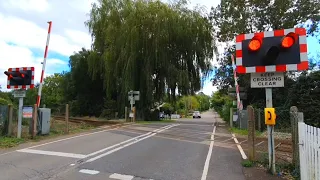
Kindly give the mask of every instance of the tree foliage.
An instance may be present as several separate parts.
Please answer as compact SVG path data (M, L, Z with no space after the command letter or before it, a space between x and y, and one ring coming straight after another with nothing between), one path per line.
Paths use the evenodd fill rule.
M201 74L208 75L210 68L210 62L215 48L214 41L212 34L212 26L207 17L199 11L187 9L186 3L182 1L172 4L166 4L159 1L150 1L140 0L136 1L124 0L101 0L93 5L90 14L90 18L86 23L89 29L93 39L93 52L89 57L89 61L88 66L90 74L94 78L102 78L107 100L113 99L117 101L118 109L121 113L127 100L127 92L130 90L139 90L141 95L140 100L137 104L138 108L138 115L143 118L154 105L153 102L158 102L163 100L165 94L167 94L171 102L176 100L175 93L177 90L181 94L192 94L201 88L200 81Z

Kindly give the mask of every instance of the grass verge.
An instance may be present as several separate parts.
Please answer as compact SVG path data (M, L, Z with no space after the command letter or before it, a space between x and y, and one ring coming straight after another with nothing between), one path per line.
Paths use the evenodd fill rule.
M66 125L64 121L62 121L52 120L51 122L50 133L47 135L39 135L32 139L28 132L28 125L24 125L22 131L22 138L10 137L0 137L0 149L2 149L11 148L19 145L20 144L27 142L35 142L56 137L63 135L65 135L65 131ZM97 127L98 126L89 125L85 123L77 123L69 122L69 134L72 134L84 132ZM14 127L15 131L18 128ZM16 134L16 132L13 133Z
M275 168L276 166L276 172L273 176L281 177L281 179L299 179L300 175L299 169L295 169L291 163L285 162L276 162ZM268 160L268 154L269 153L265 152L263 153L262 153L258 156L256 156L256 161L243 160L241 163L243 167L249 168L252 167L260 169L264 169L265 171L271 175L272 175L272 174L268 168L269 161Z
M20 144L25 142L25 139L23 138L7 137L0 137L0 148L9 148L14 147Z
M236 127L231 127L233 128L229 128L229 132L230 131L236 134L241 135L245 135L243 136L248 135L248 130L235 128ZM263 133L259 131L255 131L256 135L257 136L261 136L262 134Z

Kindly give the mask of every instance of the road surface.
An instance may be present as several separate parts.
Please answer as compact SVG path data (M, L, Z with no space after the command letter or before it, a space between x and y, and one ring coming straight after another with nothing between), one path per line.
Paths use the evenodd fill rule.
M241 161L243 156L236 145L234 140L231 135L214 115L211 111L202 114L202 119L183 119L179 120L174 123L142 124L135 124L112 129L101 129L67 138L35 145L0 154L0 168L1 180L42 180L44 179L53 180L143 180L241 180L245 179L242 172Z

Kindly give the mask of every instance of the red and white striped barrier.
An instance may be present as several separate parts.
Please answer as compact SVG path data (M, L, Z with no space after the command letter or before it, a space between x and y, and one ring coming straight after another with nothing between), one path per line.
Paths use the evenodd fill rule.
M41 96L43 81L45 71L46 63L47 56L49 43L50 39L50 35L51 31L52 21L49 21L48 23L49 25L47 39L45 50L44 56L44 60L42 64L43 64L42 69L40 83L38 92L37 101L37 107L39 107L40 106Z
M236 89L237 103L237 108L241 111L243 108L243 106L240 100L239 87L237 80L238 80L236 72L236 67L234 59L234 57L235 56L231 55L232 64L234 75L235 85Z

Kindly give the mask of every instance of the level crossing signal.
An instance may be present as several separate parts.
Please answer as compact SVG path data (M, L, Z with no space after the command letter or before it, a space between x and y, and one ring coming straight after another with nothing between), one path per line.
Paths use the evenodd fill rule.
M7 72L6 70L4 73L7 77L7 88L10 89L19 89L34 88L34 67L23 67L21 68L9 68Z
M236 69L237 73L253 73L276 72L296 71L307 70L309 66L308 61L307 55L306 32L305 28L294 28L292 29L287 29L263 32L248 34L241 34L236 37Z

